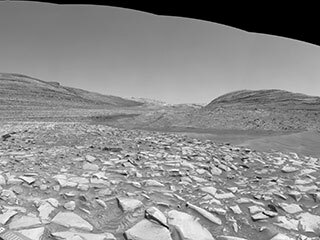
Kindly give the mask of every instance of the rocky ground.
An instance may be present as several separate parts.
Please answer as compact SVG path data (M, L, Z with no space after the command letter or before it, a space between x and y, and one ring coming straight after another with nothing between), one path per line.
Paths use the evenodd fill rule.
M0 130L0 163L1 167L0 178L1 191L0 198L0 222L6 230L1 236L15 232L34 240L43 239L94 240L172 240L215 240L251 240L320 239L320 198L319 159L295 154L284 154L280 152L266 153L252 151L248 148L217 144L211 141L202 141L174 134L118 129L100 125L89 125L81 123L20 123L3 123Z

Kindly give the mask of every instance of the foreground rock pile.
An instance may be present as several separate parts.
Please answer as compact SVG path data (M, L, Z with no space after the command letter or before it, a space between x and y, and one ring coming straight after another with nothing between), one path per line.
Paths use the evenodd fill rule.
M299 156L293 153L285 154L279 152L261 153L229 145L218 145L210 141L200 141L177 135L144 131L122 130L103 126L74 123L14 123L1 125L0 134L0 224L6 228L26 236L33 240L46 239L89 240L184 240L255 240L320 239L320 197L319 160L315 158Z

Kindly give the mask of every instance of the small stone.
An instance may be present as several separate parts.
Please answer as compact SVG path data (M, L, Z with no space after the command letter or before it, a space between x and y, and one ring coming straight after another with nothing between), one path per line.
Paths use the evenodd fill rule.
M315 185L295 185L295 186L299 191L303 192L314 191L318 190L318 187Z
M297 185L303 185L312 183L314 181L311 179L296 179L294 184Z
M185 204L192 209L198 212L198 213L212 222L218 225L221 225L222 223L222 222L219 218L207 211L201 208L190 203Z
M107 209L107 205L104 201L100 199L96 199L96 202L101 206L106 209Z
M118 197L120 198L117 198L119 204L123 211L128 212L126 211L130 212L133 211L138 208L143 206L143 204L140 200L128 198Z
M280 203L279 205L282 209L288 213L292 214L297 213L303 211L303 210L298 204L294 204Z
M265 211L265 209L263 207L259 206L251 206L249 207L248 207L250 214L255 214L256 213Z
M200 188L201 190L212 195L213 196L215 196L217 189L214 187L210 186L208 187L204 187Z
M212 212L219 214L217 215L222 215L222 216L226 215L227 211L225 209L221 208L210 208L209 210Z
M49 215L55 210L55 206L54 208L49 202L45 202L41 204L38 208L39 213L39 217L40 217L42 221L49 220Z
M217 175L217 176L222 174L222 170L217 167L213 166L211 166L210 173L213 175Z
M164 187L165 185L157 181L152 179L149 179L144 181L145 186L149 186L160 187Z
M148 219L152 219L156 221L160 224L168 228L169 228L167 224L167 220L165 216L160 210L155 207L151 207L147 209L146 208L145 214L146 212L146 216Z
M278 215L278 213L273 211L266 210L262 212L264 213L262 214L264 214L270 217L274 217Z
M90 187L88 186L90 185L84 184L78 184L77 189L81 191L88 191Z
M35 178L31 177L23 176L18 177L30 185L31 184L35 182L37 180Z
M270 217L266 215L261 212L258 213L253 215L250 217L254 220L252 221L264 220L269 218Z
M48 189L48 186L44 184L41 184L39 187L40 190L44 191Z
M4 176L0 175L0 185L6 185L6 180Z
M64 204L64 206L65 209L72 211L75 209L76 205L77 204L73 201L70 201Z
M86 155L85 159L86 157L86 161L90 162L91 163L95 161L96 159L96 158L90 155Z
M97 171L99 170L99 166L96 164L88 163L84 163L83 165L83 169L89 171Z
M233 198L236 196L232 193L231 192L227 193L215 194L215 198L220 199L226 199Z
M300 169L290 166L284 166L281 170L282 172L287 173L292 173L297 171Z
M288 195L292 197L294 200L299 201L302 197L301 193L297 191L291 191L287 193L289 194Z
M233 206L230 206L230 209L236 214L241 214L242 212L239 206L237 205Z

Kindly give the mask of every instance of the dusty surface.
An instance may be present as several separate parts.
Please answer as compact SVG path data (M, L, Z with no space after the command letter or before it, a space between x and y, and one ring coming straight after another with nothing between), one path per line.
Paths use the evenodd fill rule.
M156 239L190 240L209 239L266 239L319 239L320 228L319 189L319 159L278 152L270 153L255 152L245 148L230 145L216 144L211 141L202 141L174 134L120 129L99 125L89 125L81 123L13 123L1 124L0 164L1 204L0 221L5 227L34 239Z

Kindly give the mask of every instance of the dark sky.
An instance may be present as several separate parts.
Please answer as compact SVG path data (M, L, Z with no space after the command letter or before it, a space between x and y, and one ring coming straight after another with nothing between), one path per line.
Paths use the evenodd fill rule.
M77 5L63 6L32 2L0 2L0 72L20 73L48 81L57 81L64 85L122 97L143 97L161 100L171 103L207 103L218 96L231 91L245 89L267 89L274 88L320 96L320 50L317 46L294 40L273 36L251 33L226 26L194 19L160 16L128 9L102 6Z

